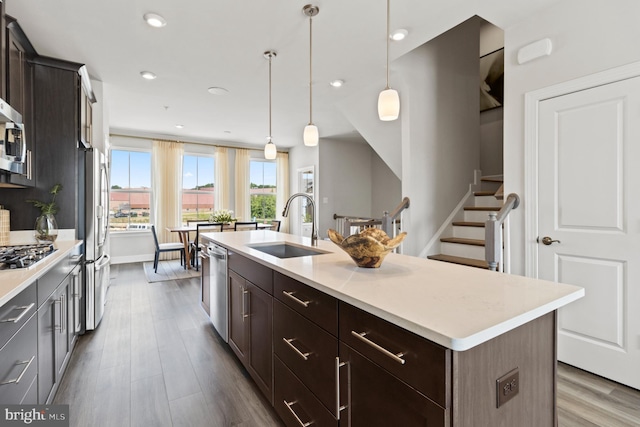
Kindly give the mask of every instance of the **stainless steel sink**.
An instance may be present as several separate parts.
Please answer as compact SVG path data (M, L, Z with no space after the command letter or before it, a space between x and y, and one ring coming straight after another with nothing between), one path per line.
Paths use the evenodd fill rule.
M249 245L247 246L251 248L268 254L278 258L288 258L306 256L319 255L329 253L321 250L305 246L300 246L284 242L274 242L272 243L265 243Z

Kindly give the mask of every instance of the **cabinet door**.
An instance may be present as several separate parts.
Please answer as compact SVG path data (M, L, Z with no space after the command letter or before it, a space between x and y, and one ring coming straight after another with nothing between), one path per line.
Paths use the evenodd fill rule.
M273 354L272 345L273 301L272 296L250 282L246 281L246 285L248 292L248 306L247 308L249 328L249 362L247 368L259 387L271 403L273 400Z
M340 359L347 364L341 371L340 381L341 387L341 404L348 404L348 414L342 413L340 425L352 427L425 426L450 426L449 412L435 404L423 395L343 343L340 343Z
M229 270L229 344L236 355L246 367L247 362L248 346L247 335L248 331L247 314L246 308L248 292L245 285L245 279L233 271Z
M53 388L55 381L56 374L55 359L55 345L56 319L59 319L59 301L53 293L38 309L38 404L45 404Z
M6 101L16 110L23 115L23 88L24 84L23 80L24 76L23 69L26 61L23 48L10 30L7 30L7 65L7 97Z
M71 279L71 274L63 282L54 294L56 307L55 330L56 378L55 376L55 383L61 379L68 358L70 354L70 339L68 318L69 296L69 286Z

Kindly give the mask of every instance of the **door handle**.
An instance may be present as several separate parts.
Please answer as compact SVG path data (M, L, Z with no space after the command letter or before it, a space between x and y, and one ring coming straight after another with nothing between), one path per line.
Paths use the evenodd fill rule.
M538 243L542 242L545 245L550 245L555 242L560 243L562 242L559 240L555 240L548 236L546 236L541 239L539 237L537 240Z

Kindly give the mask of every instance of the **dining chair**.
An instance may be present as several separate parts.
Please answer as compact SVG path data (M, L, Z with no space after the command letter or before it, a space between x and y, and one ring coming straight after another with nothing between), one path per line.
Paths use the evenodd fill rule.
M257 230L258 228L258 223L256 222L235 222L234 225L234 231L251 230Z
M273 232L274 231L280 231L281 221L282 220L272 220L271 222Z
M154 272L158 273L157 270L159 259L160 253L164 252L168 252L179 251L181 255L181 264L185 263L184 264L184 268L187 268L185 260L186 259L185 255L184 244L176 242L163 243L159 243L154 225L151 225L151 228L154 240L155 245L154 268Z
M200 223L196 224L196 232L194 241L192 242L190 246L192 264L198 272L199 270L198 252L201 251L205 244L199 244L199 239L200 233L205 232L215 231L222 232L224 223L207 223Z

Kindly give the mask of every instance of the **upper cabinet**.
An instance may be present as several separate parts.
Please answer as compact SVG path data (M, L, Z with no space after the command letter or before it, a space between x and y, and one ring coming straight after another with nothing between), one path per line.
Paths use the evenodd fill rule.
M80 76L81 84L80 102L79 141L86 146L91 146L93 142L92 139L93 125L92 104L96 102L96 100L92 90L88 73L85 66L81 66L78 72Z

